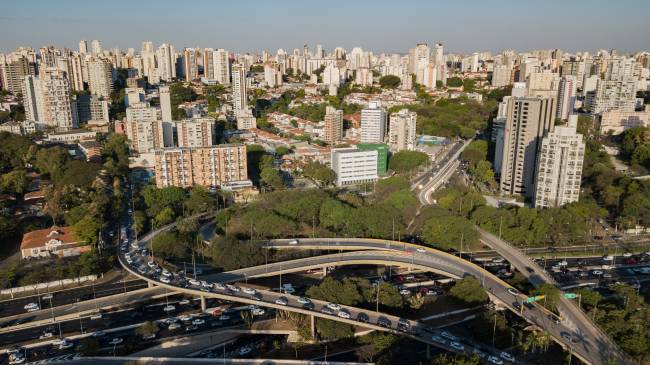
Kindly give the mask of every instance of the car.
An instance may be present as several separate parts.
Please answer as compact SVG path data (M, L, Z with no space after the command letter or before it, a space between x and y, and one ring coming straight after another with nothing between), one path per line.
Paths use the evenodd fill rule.
M231 317L227 314L222 314L219 316L219 320L221 321L225 321L230 320Z
M321 309L321 313L327 314L330 315L334 315L335 313L335 311L330 308L326 306Z
M178 318L174 317L170 317L163 319L162 322L163 323L168 325L173 323L177 323L179 321Z
M624 252L623 255L623 257L630 258L628 257L632 257L632 253L630 252Z
M163 309L164 312L170 312L175 310L176 309L174 305L169 304L169 305L164 306Z
M561 322L559 318L556 315L550 314L547 317L548 319L552 321L556 324L560 324Z
M493 258L492 261L494 263L501 263L505 262L505 259L501 257L495 257L497 258Z
M226 287L223 283L215 282L213 286L214 289L221 290L225 290L226 288Z
M92 334L92 337L98 338L103 337L107 334L105 332L100 330L101 331L97 331Z
M181 324L177 322L175 322L170 324L169 324L168 328L170 331L173 330L179 329L181 328Z
M187 281L192 285L199 286L201 285L201 282L198 280L191 278Z
M569 263L565 260L563 260L559 262L558 261L557 265L562 266L567 266L568 264Z
M212 288L212 283L210 283L206 281L201 281L201 285L203 288L207 288L208 289Z
M511 295L518 296L519 294L519 293L516 289L512 288L508 288L507 290Z
M244 287L242 290L244 293L251 295L254 295L256 292L257 291L253 288Z
M447 341L443 338L437 335L433 335L431 339L435 342L441 344L446 344Z
M444 331L443 330L440 334L442 337L447 339L451 341L457 341L457 337L448 332Z
M43 300L49 300L53 298L53 294L51 293L49 293L44 295L40 298Z
M251 351L252 353L252 348L249 346L241 346L237 351L238 355L243 356L249 354Z
M145 266L141 266L137 269L139 273L143 275L147 274L148 271Z
M116 345L121 344L124 340L122 338L116 337L117 338L113 338L109 343L111 345Z
M161 276L159 280L163 283L170 284L171 282L170 278L165 276Z
M366 313L360 312L357 316L357 321L364 323L368 323L369 321L369 317Z
M605 273L601 276L604 278L612 278L612 274L610 273Z
M156 333L150 333L152 334L144 335L140 338L143 340L148 340L155 339L156 337Z
M339 318L349 319L351 318L350 313L346 310L340 310L337 314Z
M35 310L40 310L40 308L38 304L34 302L31 302L24 306L24 309L28 311L28 312L37 311Z
M517 311L518 309L518 311L522 309L522 305L518 302L513 302L512 305Z
M615 258L611 255L606 255L601 258L605 261L613 261L614 259Z
M422 253L426 253L426 250L422 248L417 248L416 251Z
M599 270L594 270L590 273L592 273L592 275L597 276L599 276L603 274L603 271Z
M240 291L239 287L236 286L231 284L226 284L226 286L229 290L234 292L238 292Z
M497 365L502 365L503 363L503 361L499 358L495 356L489 356L487 360L491 363Z
M157 266L156 262L152 260L153 261L148 261L147 266L150 266L148 267L153 268Z
M407 289L401 289L399 292L399 294L404 295L409 295L412 293Z
M192 321L193 326L194 325L201 325L205 324L205 320L201 318L197 318Z
M198 326L194 325L189 325L191 326L187 326L185 329L186 332L190 332L198 330Z
M125 259L128 264L130 265L134 262L133 261L130 257L126 257Z
M341 306L339 304L333 303L328 303L326 306L331 309L335 311L337 311L341 309Z
M258 292L254 293L251 297L251 298L256 300L261 301L263 298L262 294Z
M500 357L505 360L510 362L514 362L515 360L514 356L509 353L504 351L500 353Z
M184 299L180 301L177 303L180 305L187 305L191 303L189 299Z
M460 351L464 351L464 345L458 342L453 341L451 342L450 343L450 347L451 347L456 350Z
M171 277L172 275L172 273L165 269L162 270L162 275L166 277Z
M44 332L40 337L39 335L39 339L44 339L51 338L53 337L53 333L51 332Z
M285 306L288 305L288 299L286 297L282 296L278 298L275 301L276 304L283 305Z
M91 321L92 320L97 320L102 319L103 316L102 313L96 313L94 314L89 317Z
M299 244L299 241L296 239L295 239L288 241L288 244L291 245L295 245Z
M388 318L381 316L380 316L377 321L377 324L380 326L388 328L391 326L391 322Z
M258 307L254 307L251 309L251 313L254 315L260 316L265 314L265 310L262 308Z
M578 273L578 276L581 277L586 277L590 274L589 273L585 271L582 271Z
M304 304L309 303L312 301L308 298L304 297L300 297L297 299L298 303Z
M20 354L21 355L16 355L12 357L10 357L9 364L21 364L26 362L26 357L25 359L24 355Z
M68 349L74 346L74 343L65 339L62 339L58 344L58 349L61 350Z

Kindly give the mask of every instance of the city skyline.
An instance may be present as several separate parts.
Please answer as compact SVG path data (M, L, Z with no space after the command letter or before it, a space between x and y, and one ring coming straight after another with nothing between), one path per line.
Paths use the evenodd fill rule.
M76 49L79 39L100 39L105 49L139 49L141 41L152 41L156 44L170 42L179 48L196 46L225 48L238 52L276 51L279 47L288 51L306 44L312 47L320 43L329 51L339 46L349 49L356 46L378 53L405 53L410 45L420 42L445 44L449 52L498 51L511 48L523 51L538 49L560 48L572 52L615 48L622 52L634 52L648 47L644 36L650 33L650 25L643 18L650 10L650 3L638 0L628 0L611 5L603 1L566 4L555 0L548 2L541 8L532 3L499 2L495 4L470 1L471 12L466 11L468 4L421 3L409 0L401 3L398 10L390 1L349 3L333 1L316 9L295 1L276 3L235 4L200 2L183 14L176 3L165 1L153 3L129 3L122 1L86 4L76 0L55 2L37 1L13 4L0 15L0 51L8 52L20 46L40 47L49 44ZM19 27L21 32L10 31Z

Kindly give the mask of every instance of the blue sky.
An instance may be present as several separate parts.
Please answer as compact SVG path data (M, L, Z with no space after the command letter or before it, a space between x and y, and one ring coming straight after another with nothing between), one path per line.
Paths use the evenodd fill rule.
M263 0L226 1L222 0L109 0L3 0L4 5L0 14L0 51L7 52L22 44L37 47L47 44L77 49L78 39L100 39L105 48L139 48L142 40L152 40L156 46L165 41L171 41L176 48L196 46L225 48L234 51L291 50L307 43L313 48L319 42L328 50L340 45L349 50L356 45L377 52L405 52L417 42L443 42L448 52L465 52L486 50L497 51L507 48L521 50L560 48L571 51L618 48L621 52L650 49L650 1L646 0L481 0L329 0L325 1Z

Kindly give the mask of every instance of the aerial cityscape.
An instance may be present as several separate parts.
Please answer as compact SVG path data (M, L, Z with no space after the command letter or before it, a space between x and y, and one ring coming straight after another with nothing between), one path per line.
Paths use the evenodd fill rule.
M0 364L213 364L650 365L650 21L650 3L633 0L543 4L471 1L449 4L411 0L320 4L285 0L241 4L200 1L190 3L63 0L8 4L0 17Z

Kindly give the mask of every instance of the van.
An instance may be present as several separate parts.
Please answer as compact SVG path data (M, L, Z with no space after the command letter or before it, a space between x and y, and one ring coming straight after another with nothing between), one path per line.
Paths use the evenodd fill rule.
M294 239L287 242L289 243L287 244L292 245L296 245L300 242L298 240Z

